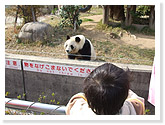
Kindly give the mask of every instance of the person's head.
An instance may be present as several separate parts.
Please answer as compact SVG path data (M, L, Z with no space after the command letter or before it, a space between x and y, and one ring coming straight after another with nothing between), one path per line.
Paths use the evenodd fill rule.
M109 63L106 63L98 67L90 73L88 77L85 78L84 83L84 92L89 106L96 114L101 115L114 115L118 113L122 106L128 95L129 87L129 80L128 71L124 71L124 70L114 65Z

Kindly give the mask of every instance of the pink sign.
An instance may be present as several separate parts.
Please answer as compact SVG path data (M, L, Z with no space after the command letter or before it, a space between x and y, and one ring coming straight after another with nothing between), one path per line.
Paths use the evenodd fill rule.
M15 69L20 70L21 70L21 60L7 59L5 59L5 68Z
M155 106L155 65L153 65L152 73L151 76L150 85L149 92L148 101Z
M43 73L49 73L53 74L66 75L72 76L85 77L91 72L95 69L93 68L84 67L74 66L66 65L54 64L42 63L38 62L24 61L23 62L23 67L25 71L31 71Z

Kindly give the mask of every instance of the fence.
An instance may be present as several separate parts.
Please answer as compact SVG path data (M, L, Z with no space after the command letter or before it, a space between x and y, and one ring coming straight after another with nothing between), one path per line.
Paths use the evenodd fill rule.
M38 112L50 115L65 115L65 106L54 105L46 104L35 102L26 101L22 100L15 99L5 98L5 107L17 109L25 110L25 112L31 111L36 112Z
M17 98L17 96L25 93L26 97L21 95L21 99L30 100L28 101L37 102L40 95L47 97L43 100L43 103L50 103L50 100L54 99L62 105L66 105L71 97L75 94L82 91L83 86L82 84L85 76L87 75L96 67L103 64L104 62L81 61L75 60L57 59L45 57L32 56L9 54L6 53L6 59L5 82L5 91L11 93L6 98ZM151 74L152 66L137 65L119 64L114 64L124 69L129 68L131 72L133 80L130 84L131 89L137 94L141 96L147 100L148 98L148 94ZM151 110L151 114L154 114L154 107L146 101L146 108ZM53 91L54 97L51 96Z
M19 50L7 49L4 50L7 52L17 52L17 53L21 52L29 54L41 54L52 55L56 55L67 56L68 54L65 54L60 53L56 52L56 53L51 52L47 52L35 51ZM146 62L153 63L153 61L149 60L137 59L125 58L121 58L117 57L119 58L112 57L98 56L95 57L99 60L99 59L103 59L118 60L124 60L122 61L128 60L132 62L132 63L136 62L140 62L138 63L142 62ZM80 55L74 54L70 54L68 55L71 55L79 57L79 56L82 57L91 57L93 56L85 55ZM58 43L57 43L55 44L60 44Z

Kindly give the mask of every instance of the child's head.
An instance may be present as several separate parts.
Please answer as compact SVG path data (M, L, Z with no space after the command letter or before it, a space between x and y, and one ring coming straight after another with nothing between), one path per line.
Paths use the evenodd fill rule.
M88 102L89 107L97 114L108 115L113 115L117 114L122 106L128 95L129 85L129 83L128 72L114 65L109 63L106 63L98 67L93 71L91 73L84 81L84 92Z

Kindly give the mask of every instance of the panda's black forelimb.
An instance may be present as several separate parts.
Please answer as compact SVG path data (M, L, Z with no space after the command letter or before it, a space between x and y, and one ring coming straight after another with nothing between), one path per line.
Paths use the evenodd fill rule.
M75 59L77 57L74 55L68 55L68 58L71 59Z
M85 43L82 49L80 50L79 51L80 54L83 55L87 55L85 56L84 56L80 59L85 60L91 60L91 47L89 42L86 38Z

